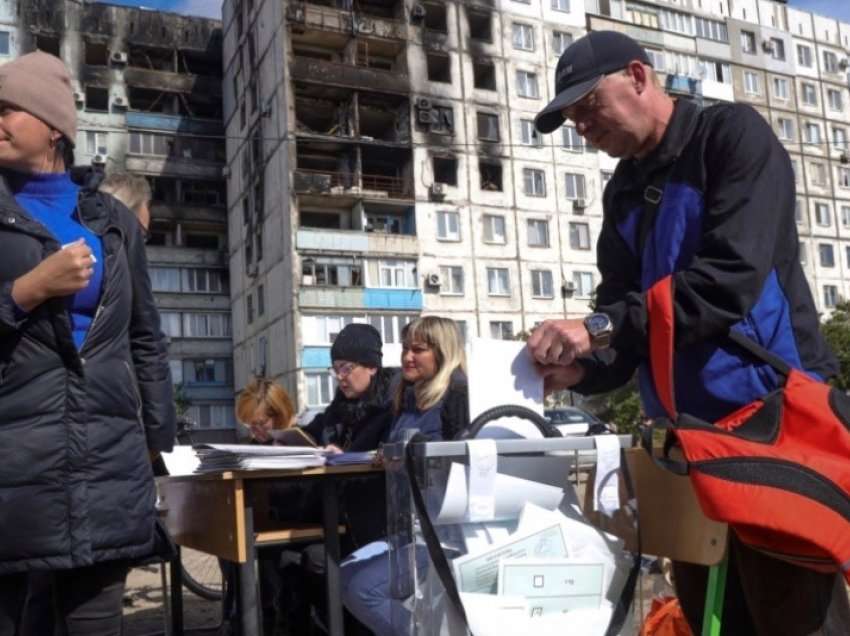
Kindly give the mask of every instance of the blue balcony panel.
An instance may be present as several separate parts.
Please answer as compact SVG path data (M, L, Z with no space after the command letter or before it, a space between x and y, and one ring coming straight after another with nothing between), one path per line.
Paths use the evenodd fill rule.
M212 120L204 121L187 117L173 115L128 111L126 115L126 121L129 128L135 128L185 133L219 135L223 134L223 128L221 122Z
M326 370L331 366L330 347L314 346L305 346L302 350L302 356L301 367L307 369L319 369Z
M364 304L367 309L410 310L421 310L423 305L421 291L412 289L388 289L366 288L364 291Z

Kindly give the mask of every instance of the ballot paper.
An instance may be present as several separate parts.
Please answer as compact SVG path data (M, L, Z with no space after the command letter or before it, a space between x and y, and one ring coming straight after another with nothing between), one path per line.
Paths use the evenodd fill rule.
M310 447L215 444L197 444L194 448L200 462L195 472L201 473L234 470L254 470L299 469L324 466L328 452L323 449Z
M594 439L597 450L597 463L593 488L593 501L594 511L599 511L610 517L620 506L619 497L619 479L621 452L621 448L618 437L614 435L596 435Z
M200 462L192 446L186 445L174 445L172 452L162 452L161 455L170 476L189 475L193 474L196 470Z
M514 520L506 521L474 523L466 523L461 525L461 529L465 544L467 553L475 553L480 552L497 542L507 540L510 535L517 530L517 522Z
M481 552L455 558L452 562L458 587L461 592L496 594L500 560L507 559L538 558L536 559L563 558L568 556L567 547L560 523L554 524L528 532L517 532L503 541L497 542Z
M564 496L563 488L496 472L493 485L494 503L492 520L516 520L526 503L531 502L542 508L553 510L557 508ZM444 497L438 513L434 520L434 524L444 524L463 523L473 521L469 509L468 467L456 462L451 464Z
M495 486L498 463L498 453L495 440L489 439L473 439L466 442L468 453L469 466L468 470L469 480L469 519L474 522L494 520L495 514Z
M579 609L599 609L603 599L603 575L604 565L600 563L581 563L571 559L504 559L499 562L498 595L517 596L526 598L529 617L533 618L551 614L560 614Z
M499 596L489 594L461 593L460 597L463 604L470 632L478 636L503 636L507 634L519 634L528 626L528 610L526 600L521 597Z

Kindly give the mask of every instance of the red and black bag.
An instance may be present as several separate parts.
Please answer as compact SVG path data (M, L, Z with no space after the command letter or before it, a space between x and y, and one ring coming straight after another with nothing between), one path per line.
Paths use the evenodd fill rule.
M668 455L658 459L666 468L689 475L706 517L729 524L743 542L766 553L815 570L841 572L850 583L850 397L788 365L782 359L735 330L727 337L755 361L769 364L785 381L781 388L713 423L676 411L673 381L674 325L672 276L656 282L647 293L651 371L656 391L670 419L656 421L655 427L668 428L682 449L687 463L673 461ZM652 426L644 430L644 446L652 453Z

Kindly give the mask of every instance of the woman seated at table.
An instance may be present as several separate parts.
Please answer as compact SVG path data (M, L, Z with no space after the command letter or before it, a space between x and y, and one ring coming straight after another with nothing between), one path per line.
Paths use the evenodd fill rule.
M273 439L270 431L286 429L295 423L295 410L291 399L285 389L271 379L260 377L254 377L242 391L237 399L235 410L238 421L247 427L252 441L261 444L271 444Z
M452 439L469 426L468 392L465 356L459 331L455 322L447 318L428 316L412 321L403 335L402 376L394 401L395 418L387 438L390 443L402 441L411 433L420 433L430 440ZM373 542L357 550L344 561L341 568L343 602L350 612L362 623L379 636L395 636L409 632L410 613L403 605L404 598L394 598L390 591L389 545L385 539Z

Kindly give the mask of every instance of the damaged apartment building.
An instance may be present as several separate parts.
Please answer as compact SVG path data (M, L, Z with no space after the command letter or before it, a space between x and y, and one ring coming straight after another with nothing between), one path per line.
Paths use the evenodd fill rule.
M531 12L524 4L488 1L334 0L228 0L223 4L225 125L228 139L228 184L236 387L243 387L252 372L264 370L298 395L299 408L326 405L334 393L329 351L336 334L349 322L368 322L384 337L386 365L399 365L401 328L423 312L455 317L465 335L507 338L550 316L577 315L586 310L595 269L590 240L601 219L599 178L575 181L569 198L554 168L591 162L599 175L598 158L582 151L569 153L534 135L529 123L545 99L545 82L558 59L548 39L535 51L515 51L509 11ZM561 47L584 27L584 8L546 12L546 28L559 34ZM512 78L521 71L524 83L520 88ZM533 18L540 39L543 20ZM573 213L581 223L572 228Z
M72 72L79 119L75 156L77 165L98 164L109 173L117 170L145 176L152 188L150 237L147 248L151 279L165 332L169 338L170 363L179 408L211 437L232 435L234 420L225 179L225 150L222 121L222 33L219 21L103 4L66 0L0 0L0 30L11 24L9 37L0 32L0 61L38 48L62 58Z

